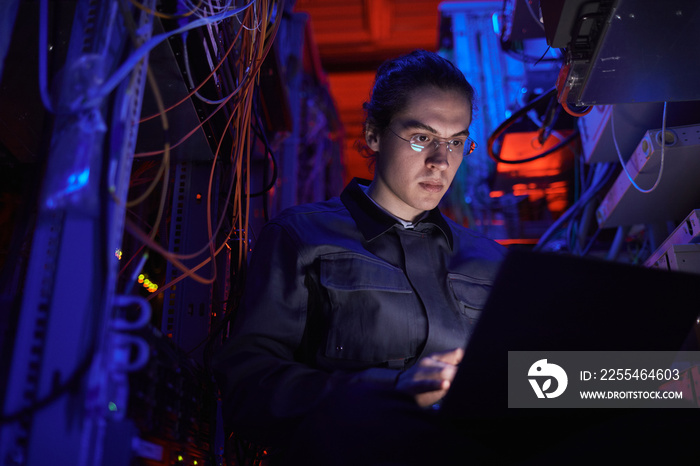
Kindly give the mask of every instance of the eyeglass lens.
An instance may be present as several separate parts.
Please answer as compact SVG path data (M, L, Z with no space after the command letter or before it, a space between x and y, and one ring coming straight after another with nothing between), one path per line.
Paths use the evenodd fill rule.
M414 150L421 151L430 145L434 145L434 150L438 150L439 146L444 143L449 151L452 152L453 148L451 141L443 141L435 139L429 142L423 142L418 140L418 136L413 136L410 141L409 141L414 149ZM465 140L465 145L462 151L464 155L469 155L475 150L476 146L476 142L470 139Z

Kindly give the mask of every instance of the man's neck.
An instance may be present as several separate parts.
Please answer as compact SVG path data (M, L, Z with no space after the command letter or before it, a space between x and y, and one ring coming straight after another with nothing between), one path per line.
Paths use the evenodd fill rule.
M367 186L359 185L364 193L377 207L403 225L404 228L408 229L412 229L415 224L427 216L427 211L424 211L415 217L413 221L409 221L401 218L393 214L380 204L372 197L371 192L371 185Z

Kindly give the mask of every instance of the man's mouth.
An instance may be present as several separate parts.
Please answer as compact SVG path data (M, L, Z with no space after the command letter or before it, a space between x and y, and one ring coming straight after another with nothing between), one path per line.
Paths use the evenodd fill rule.
M439 182L424 181L419 183L420 186L427 191L432 193L436 193L442 191L443 187L443 184Z

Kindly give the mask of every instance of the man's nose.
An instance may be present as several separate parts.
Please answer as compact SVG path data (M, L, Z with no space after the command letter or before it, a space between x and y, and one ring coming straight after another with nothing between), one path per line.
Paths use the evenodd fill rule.
M448 144L450 143L446 141L440 141L433 149L427 159L426 163L429 167L434 168L439 170L443 170L449 167L449 157L450 153Z

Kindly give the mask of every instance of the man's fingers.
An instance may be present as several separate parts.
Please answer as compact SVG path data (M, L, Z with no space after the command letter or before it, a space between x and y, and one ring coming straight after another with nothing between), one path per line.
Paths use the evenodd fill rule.
M456 365L460 363L464 355L464 350L461 348L456 348L456 349L443 352L434 353L429 356L430 358L449 364Z
M450 387L464 354L463 348L455 348L457 349L432 354L423 358L399 377L396 385L399 390L412 394L420 406L428 406L439 400L446 394Z
M451 381L453 380L457 370L457 366L442 362L433 360L422 365L415 371L413 377L410 378L416 382L427 380L430 380L440 384L443 381Z

